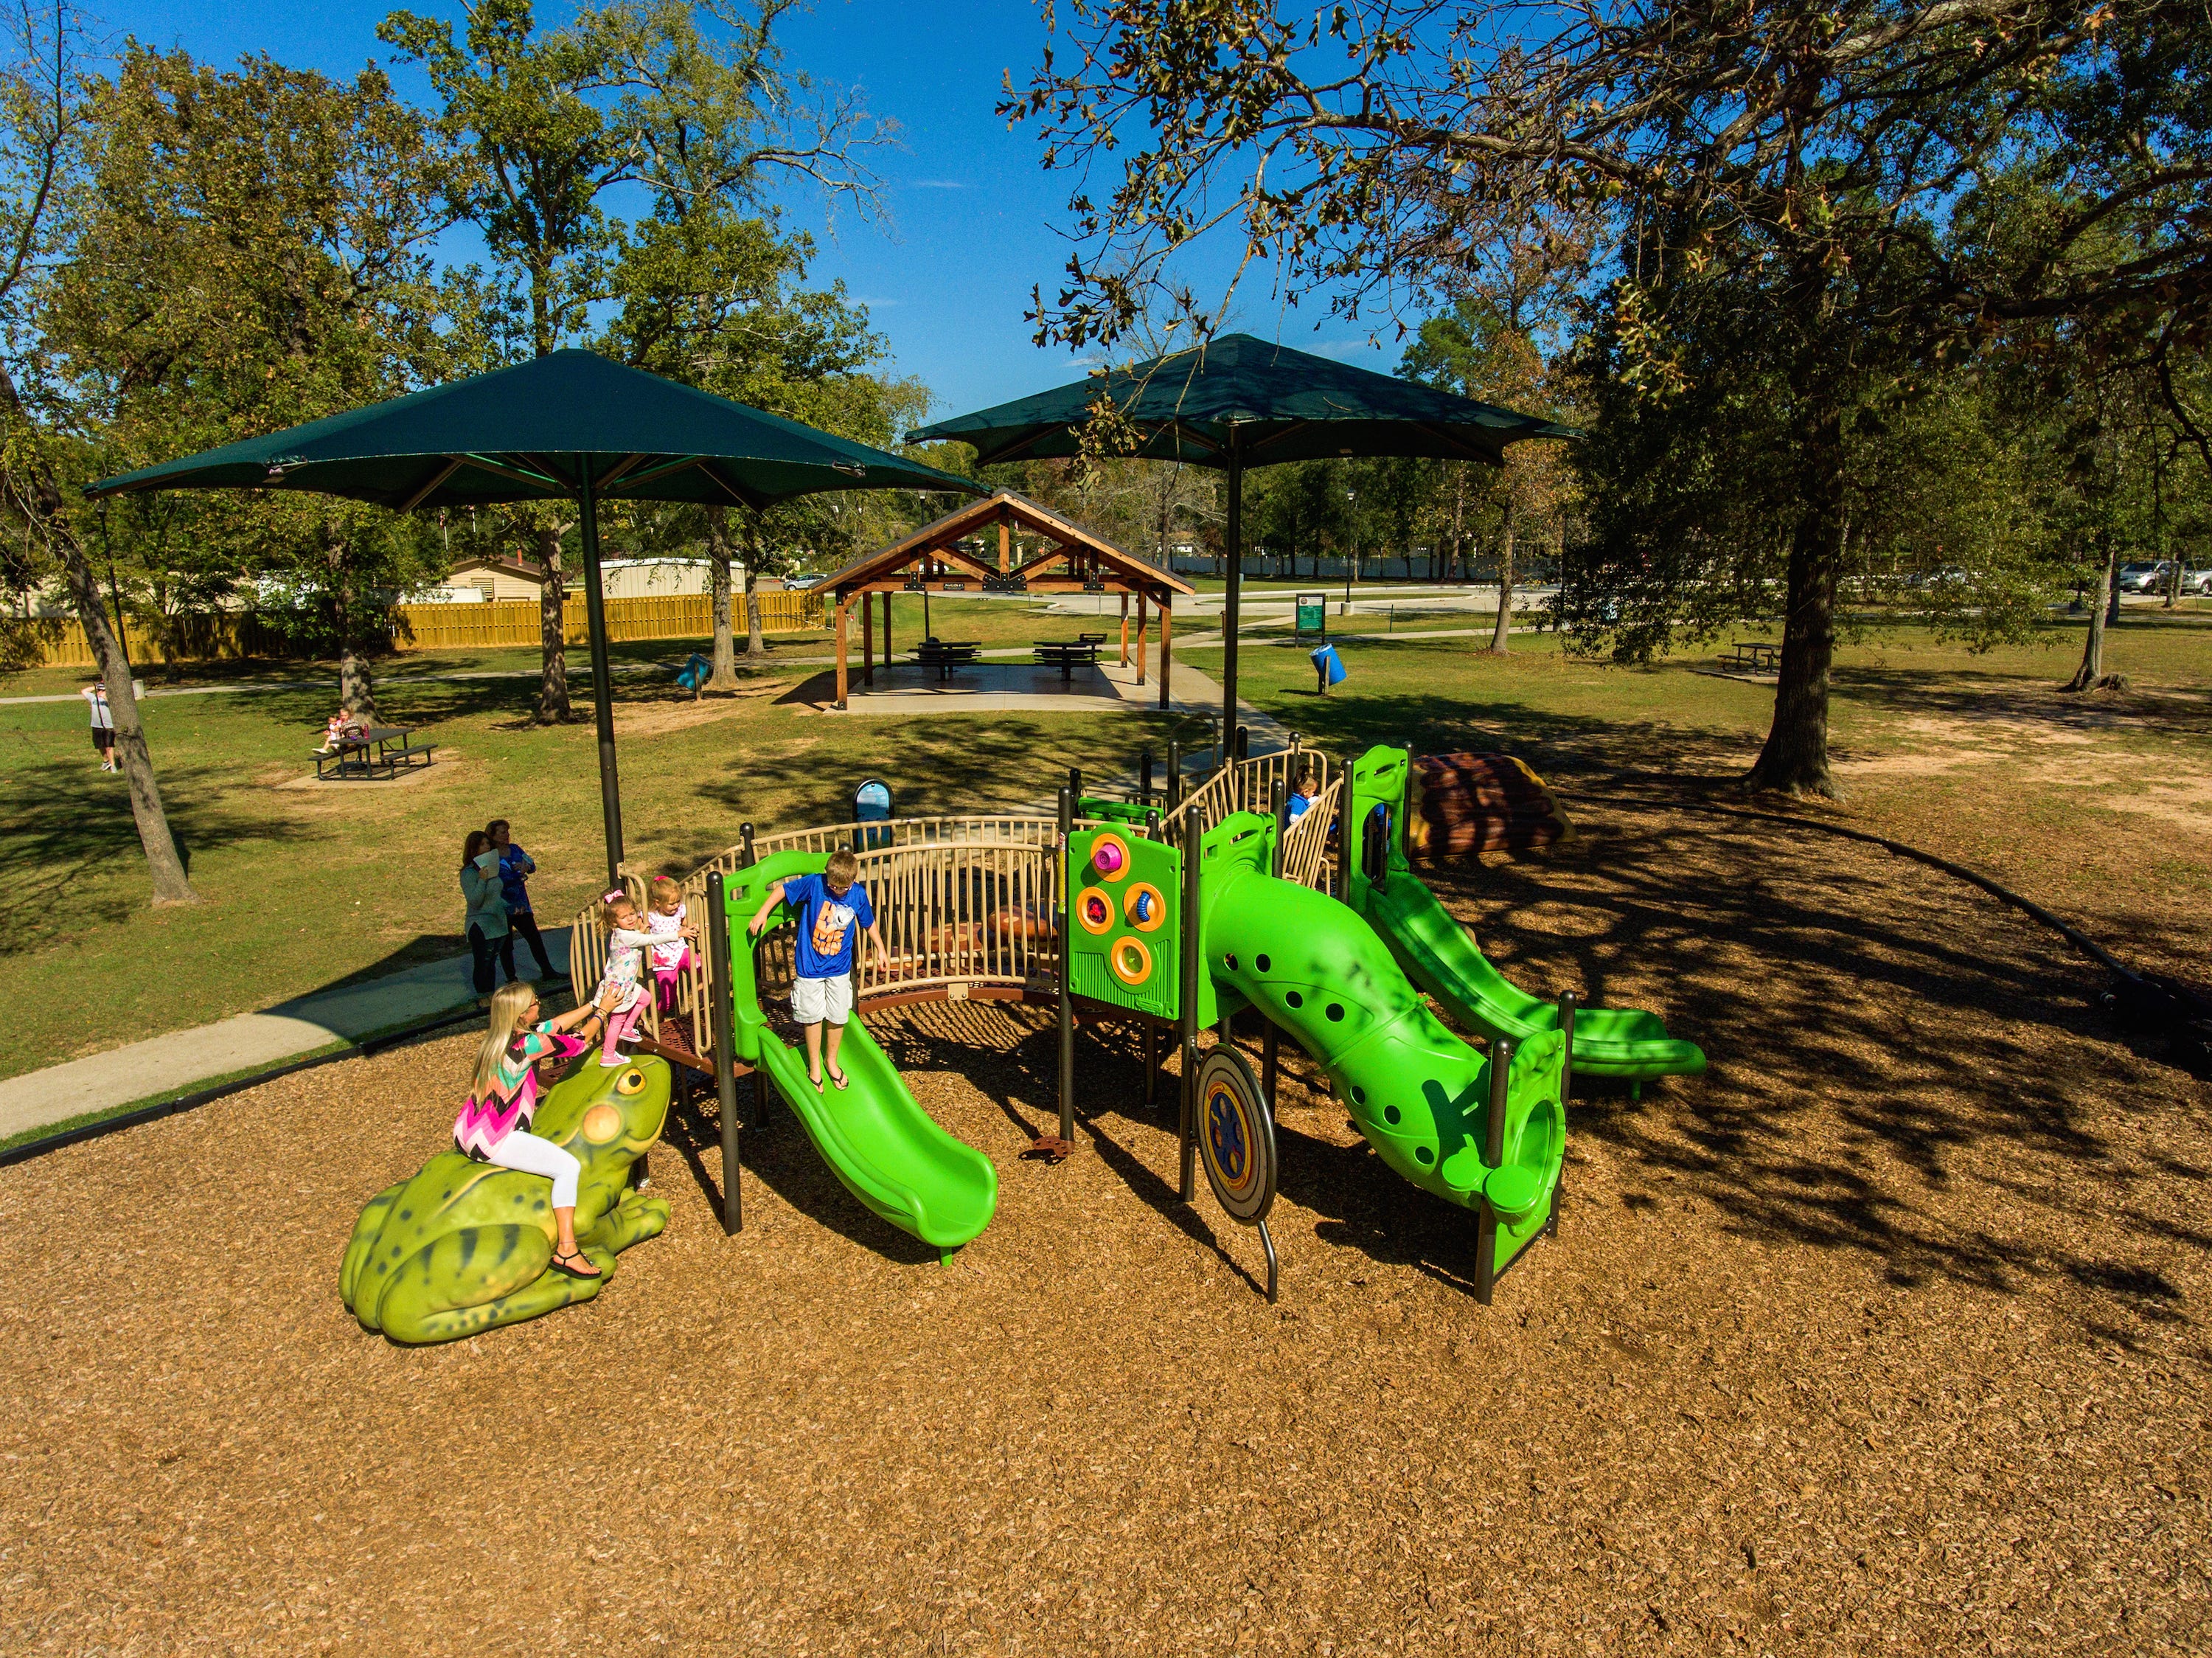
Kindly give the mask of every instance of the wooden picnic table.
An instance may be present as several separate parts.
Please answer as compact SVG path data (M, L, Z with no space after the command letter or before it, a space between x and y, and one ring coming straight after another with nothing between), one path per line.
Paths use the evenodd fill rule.
M917 663L927 668L934 668L940 682L948 681L956 667L975 665L978 660L981 646L980 641L951 642L932 638L922 641L913 654Z
M1772 643L1748 643L1733 645L1734 665L1736 668L1757 672L1778 672L1779 646Z
M314 752L318 780L392 779L400 772L428 766L436 744L414 742L414 727L386 726L365 728L341 736L334 753Z
M1085 635L1073 641L1036 641L1036 660L1039 665L1058 665L1064 683L1072 683L1072 667L1078 663L1095 665L1105 637Z

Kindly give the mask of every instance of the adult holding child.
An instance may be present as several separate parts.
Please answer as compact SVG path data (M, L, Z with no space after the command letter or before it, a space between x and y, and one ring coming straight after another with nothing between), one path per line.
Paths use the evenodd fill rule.
M459 876L466 908L465 927L473 957L474 986L478 997L490 997L494 987L493 963L495 955L510 984L517 979L514 960L514 942L499 867L499 855L484 830L475 830L467 836Z
M512 838L509 821L495 818L485 826L489 844L499 854L499 869L510 932L526 942L538 966L540 978L550 981L555 974L534 917L526 885L527 877L538 870L533 859Z

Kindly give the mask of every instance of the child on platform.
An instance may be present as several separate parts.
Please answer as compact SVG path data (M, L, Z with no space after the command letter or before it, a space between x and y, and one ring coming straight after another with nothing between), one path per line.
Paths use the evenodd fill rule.
M1318 774L1310 763L1304 763L1294 777L1286 803L1286 824L1297 821L1310 807L1320 791Z
M804 1028L810 1082L819 1089L825 1068L823 1024L828 1024L826 1067L830 1081L841 1090L849 1084L837 1061L844 1027L851 1016L854 929L865 929L880 966L887 973L891 963L865 887L857 881L859 861L849 849L832 852L822 874L802 875L773 884L749 925L749 935L757 937L776 906L787 902L798 910L793 1015Z
M688 906L683 902L680 885L670 876L656 875L648 885L648 910L644 920L655 942L650 948L649 963L655 980L659 1009L664 1015L676 1013L678 975L693 960L691 947L698 934L688 920Z
M617 1050L618 1043L632 1039L637 1024L645 1009L647 994L642 984L644 956L656 941L626 892L617 888L604 894L600 905L602 921L606 931L606 954L600 982L592 1001L605 1011L606 1023L601 1044L600 1065L610 1069L626 1063Z

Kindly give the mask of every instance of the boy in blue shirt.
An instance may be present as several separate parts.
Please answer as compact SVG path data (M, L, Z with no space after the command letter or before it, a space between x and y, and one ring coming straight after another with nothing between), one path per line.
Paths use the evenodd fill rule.
M873 946L879 966L887 972L891 964L865 886L857 881L859 860L848 848L831 853L823 874L803 875L772 884L748 928L749 936L757 937L778 905L788 903L798 910L795 946L796 975L792 1000L794 1019L804 1027L810 1081L818 1090L822 1084L825 1062L823 1027L828 1024L826 1067L830 1082L842 1090L849 1082L836 1063L843 1027L851 1017L854 930L864 928Z

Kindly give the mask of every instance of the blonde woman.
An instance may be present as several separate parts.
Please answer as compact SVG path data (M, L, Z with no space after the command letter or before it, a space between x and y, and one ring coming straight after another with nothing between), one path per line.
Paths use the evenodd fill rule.
M587 1280L600 1277L600 1270L576 1247L573 1220L582 1165L569 1151L527 1131L537 1105L536 1062L544 1058L569 1058L587 1051L591 1042L566 1033L604 1016L599 1005L588 1003L557 1018L538 1022L539 1005L534 989L527 982L509 982L492 996L489 1027L477 1057L471 1088L453 1129L457 1149L471 1159L550 1179L557 1236L551 1267L574 1279Z

